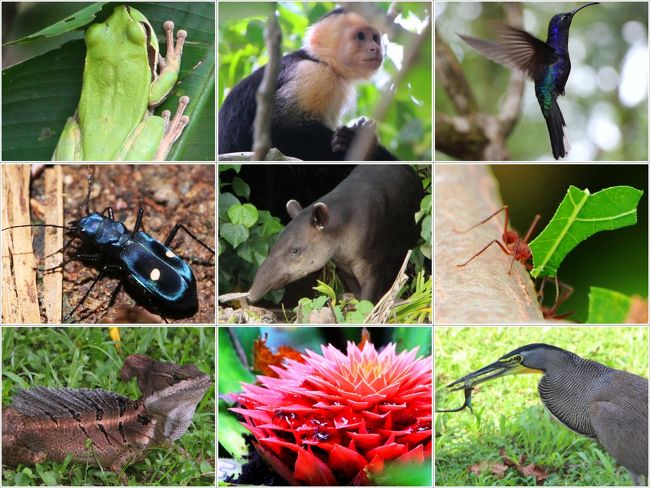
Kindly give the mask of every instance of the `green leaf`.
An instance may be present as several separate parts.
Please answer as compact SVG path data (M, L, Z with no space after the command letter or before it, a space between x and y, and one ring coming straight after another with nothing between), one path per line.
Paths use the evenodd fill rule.
M591 287L589 295L589 306L587 323L602 324L606 323L613 324L617 324L624 323L629 313L632 302L632 298L620 292L598 287Z
M232 181L233 190L237 196L244 197L248 199L250 195L250 187L245 181L238 177L234 177Z
M218 369L219 373L218 378L218 391L220 395L223 394L241 391L241 387L240 382L254 383L255 379L254 375L248 370L244 366L236 353L235 348L226 328L219 328L219 340Z
M411 350L415 347L419 347L418 356L427 356L431 355L432 350L431 327L398 327L394 329L394 340L396 343L398 352L406 350Z
M570 185L566 195L548 225L530 244L534 265L531 275L535 278L542 276L556 277L558 269L566 255L581 242L597 232L616 229L636 224L637 220L636 208L643 192L628 186L620 186L604 189L592 195L588 189L582 190Z
M248 228L252 227L257 222L259 215L255 206L249 203L242 204L244 205L238 204L232 205L228 210L228 215L232 223L243 225Z
M317 286L313 287L313 289L328 296L334 306L336 303L336 294L335 292L330 286L323 282L319 280L317 280L318 284Z
M233 205L239 204L239 201L232 193L226 192L219 195L219 218L224 217L227 213L229 208Z
M101 11L103 7L108 2L98 2L80 10L74 14L69 16L62 20L51 25L46 28L28 36L7 43L7 45L14 45L27 43L45 37L53 37L75 30L88 24L94 21L97 13Z
M268 253L268 243L258 240L248 240L241 245L237 250L237 255L248 262L259 266L264 260Z
M230 413L227 409L226 403L220 399L218 413L219 437L219 444L225 448L237 461L241 461L244 456L248 454L248 450L244 439L244 435L250 432L235 418L234 414Z
M220 226L220 236L228 242L233 248L237 248L237 246L248 239L249 235L248 229L244 226L240 224L225 223Z

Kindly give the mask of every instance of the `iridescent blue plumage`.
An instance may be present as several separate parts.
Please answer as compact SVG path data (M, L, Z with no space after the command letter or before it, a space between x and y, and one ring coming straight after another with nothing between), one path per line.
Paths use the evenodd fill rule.
M524 72L533 79L535 86L535 93L548 128L554 159L562 158L569 152L569 146L564 118L557 103L557 97L564 94L571 67L568 49L569 28L573 17L582 8L599 3L592 2L583 5L570 12L555 15L549 23L547 41L543 42L525 31L505 25L497 27L499 42L487 41L463 35L459 36L472 47L488 58Z

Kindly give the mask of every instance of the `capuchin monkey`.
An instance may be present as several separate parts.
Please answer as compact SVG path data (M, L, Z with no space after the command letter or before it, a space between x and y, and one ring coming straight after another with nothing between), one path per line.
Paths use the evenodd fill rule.
M281 59L272 114L271 133L272 146L277 148L285 155L305 160L320 161L343 160L358 130L370 122L363 120L351 127L339 127L341 117L355 101L354 82L369 79L381 65L383 59L380 33L358 14L338 8L324 16L307 31L304 48L286 55ZM222 153L251 151L253 144L253 127L257 106L255 97L264 73L263 66L238 83L227 96L219 112L218 151ZM395 156L378 143L376 137L369 153L367 160L398 160Z

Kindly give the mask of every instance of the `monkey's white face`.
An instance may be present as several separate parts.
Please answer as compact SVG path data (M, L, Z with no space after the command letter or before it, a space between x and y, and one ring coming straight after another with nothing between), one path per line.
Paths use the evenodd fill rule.
M381 41L381 36L377 30L369 26L364 28L354 29L352 43L356 48L356 56L358 60L362 65L366 65L373 71L379 68L383 60Z

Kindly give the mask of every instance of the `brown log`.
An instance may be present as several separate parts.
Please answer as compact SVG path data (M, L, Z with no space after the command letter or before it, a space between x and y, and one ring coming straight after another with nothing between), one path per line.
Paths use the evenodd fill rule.
M507 273L512 259L494 245L463 267L456 266L465 262L494 239L500 239L503 232L504 215L500 214L484 224L468 232L461 233L503 206L498 193L497 183L487 165L437 164L435 170L435 277L434 292L435 324L479 324L530 323L543 322L543 316L532 279L522 264L515 261L511 274Z

